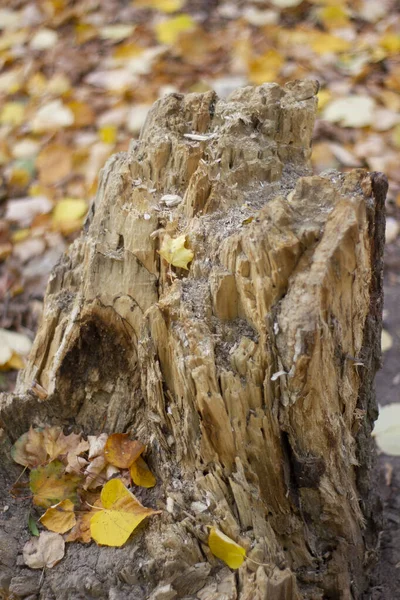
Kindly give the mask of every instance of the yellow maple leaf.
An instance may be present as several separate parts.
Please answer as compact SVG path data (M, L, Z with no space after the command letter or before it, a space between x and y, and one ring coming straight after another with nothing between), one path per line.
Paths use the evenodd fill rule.
M155 31L159 43L164 44L173 45L178 39L181 33L194 28L195 23L189 14L181 14L176 16L162 21L155 25Z
M232 569L237 569L241 566L245 559L246 555L245 549L235 542L221 531L214 527L212 527L209 534L208 543L210 549L213 555L222 560Z
M161 511L155 511L149 508L144 507L124 485L119 479L113 479L106 483L101 492L101 502L104 510L99 510L90 520L90 528L91 536L98 544L116 547L122 546L128 539L136 527L147 517Z
M188 263L193 260L194 255L193 251L185 247L186 239L186 235L184 234L176 238L171 238L167 233L164 237L159 253L168 263L176 267L179 267L188 270Z
M76 518L74 512L74 504L68 499L66 499L51 507L43 514L39 520L46 528L53 532L62 534L73 528L76 523Z
M155 487L156 480L143 458L139 457L130 467L130 474L135 485L147 488Z

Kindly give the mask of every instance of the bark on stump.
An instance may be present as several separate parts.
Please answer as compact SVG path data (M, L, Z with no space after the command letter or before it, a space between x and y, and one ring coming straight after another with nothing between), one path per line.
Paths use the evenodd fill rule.
M308 81L239 89L225 102L212 93L167 96L153 106L138 143L107 161L83 234L69 249L52 274L46 292L44 315L27 368L21 373L15 394L2 399L1 409L3 471L1 475L2 502L11 508L4 514L0 539L1 583L19 597L37 593L39 575L22 566L18 556L27 535L22 508L6 494L16 472L9 459L9 445L31 425L58 424L90 434L102 432L128 432L148 445L150 465L159 482L156 488L136 494L148 505L166 509L121 549L70 544L62 562L43 576L40 599L108 598L284 600L361 598L368 585L368 571L376 553L379 510L369 481L373 450L370 432L377 413L372 381L380 360L385 177L360 170L311 176L308 167L318 84ZM207 546L208 526L214 524L245 547L253 560L234 573L212 556ZM170 266L157 254L164 235L184 235L195 256L188 271ZM45 401L36 396L35 381L49 392ZM172 193L183 198L172 203L161 198Z

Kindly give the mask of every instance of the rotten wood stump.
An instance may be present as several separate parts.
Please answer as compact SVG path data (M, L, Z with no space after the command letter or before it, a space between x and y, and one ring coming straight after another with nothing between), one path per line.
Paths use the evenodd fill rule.
M213 93L166 96L153 106L138 142L108 161L82 236L74 242L54 270L47 288L43 317L27 367L20 375L15 394L1 399L2 505L7 504L0 533L0 589L14 597L69 600L77 598L239 600L360 599L368 586L368 573L377 551L379 508L370 480L373 450L370 432L377 414L373 382L380 358L385 177L359 170L344 174L332 171L313 177L308 168L318 85L310 81L295 81L282 88L274 84L239 89L223 102ZM156 489L134 492L147 505L164 509L161 516L152 520L121 549L70 544L64 560L43 576L22 566L19 554L27 537L24 508L8 496L8 487L19 471L10 461L10 445L32 425L58 424L84 433L127 432L147 445L150 465L158 480ZM215 525L246 548L251 559L235 573L211 555L207 543L209 525ZM194 257L187 270L169 266L158 253L164 237L184 235ZM47 398L38 398L35 381L47 391Z

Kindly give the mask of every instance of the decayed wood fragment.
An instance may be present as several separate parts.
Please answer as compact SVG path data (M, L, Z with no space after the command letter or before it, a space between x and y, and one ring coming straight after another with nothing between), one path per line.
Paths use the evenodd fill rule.
M150 113L139 141L107 163L83 233L64 256L49 279L43 318L27 368L21 373L15 395L2 399L3 455L8 474L10 444L32 424L58 423L91 433L126 431L148 445L150 464L160 484L142 498L165 511L121 550L70 545L66 559L44 577L40 598L80 598L83 593L102 598L268 599L361 598L368 584L368 569L376 550L378 512L369 479L372 457L370 433L376 410L372 381L380 359L382 253L386 183L382 176L359 170L344 174L330 172L313 177L308 169L317 87L312 81L238 89L226 102L212 94L170 95L157 102ZM251 559L235 574L212 556L207 546L207 526L214 524L245 547ZM4 564L3 589L27 573L16 568L17 539L23 526L16 508L0 538L0 558ZM172 268L157 254L164 235L184 235L195 256L188 270ZM47 399L37 396L32 381L48 391Z

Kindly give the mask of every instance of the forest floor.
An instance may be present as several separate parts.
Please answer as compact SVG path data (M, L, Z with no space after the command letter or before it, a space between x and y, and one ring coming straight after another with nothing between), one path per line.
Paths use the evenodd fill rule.
M376 384L379 405L400 402L400 172L398 168L400 149L400 10L396 0L269 0L75 0L10 0L0 11L0 364L0 391L12 391L26 349L35 335L49 273L69 243L78 235L87 209L95 192L100 168L111 154L127 149L130 138L138 136L150 105L168 92L200 92L214 89L223 98L238 86L310 78L320 81L319 112L315 130L312 162L315 173L334 168L343 171L358 167L385 172L389 179L384 326L390 340ZM394 600L400 588L400 458L381 454L378 459L379 482L385 507L385 529L381 538L382 553L370 599ZM12 331L21 335L17 342L7 342L3 331Z

